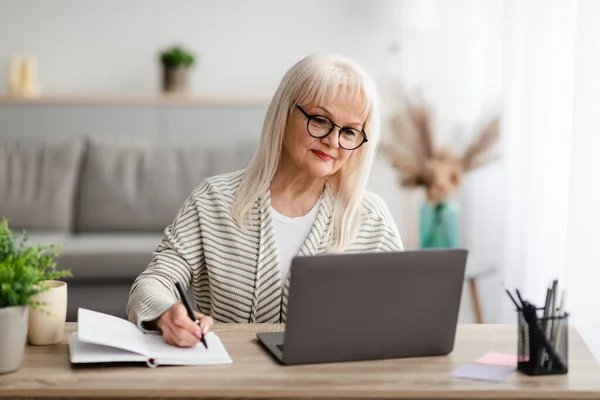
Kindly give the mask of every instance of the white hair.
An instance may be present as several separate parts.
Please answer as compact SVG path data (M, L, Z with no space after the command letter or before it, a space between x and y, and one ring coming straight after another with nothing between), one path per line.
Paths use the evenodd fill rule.
M358 96L363 99L364 130L368 138L368 142L352 152L349 158L335 174L328 177L328 184L335 194L334 211L330 228L327 234L327 252L341 252L355 239L360 223L360 207L373 161L380 134L379 95L375 84L371 78L361 67L351 60L337 55L313 54L299 61L284 76L267 110L257 153L247 168L239 186L235 201L232 206L232 215L238 226L244 226L250 211L257 200L267 192L280 163L286 125L291 114L296 105L325 105L337 98L349 96L353 97Z

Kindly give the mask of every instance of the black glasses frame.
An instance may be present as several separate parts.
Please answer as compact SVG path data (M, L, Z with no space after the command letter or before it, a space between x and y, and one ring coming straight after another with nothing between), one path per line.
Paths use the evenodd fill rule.
M336 124L328 118L322 115L316 115L318 114L311 115L306 112L301 106L297 105L296 106L302 113L307 119L307 124L306 128L310 136L317 138L322 138L326 137L331 134L336 127L339 128L338 133L338 143L343 149L348 150L353 150L357 149L363 145L364 143L368 142L368 139L364 129L358 130L354 128L347 127L343 127ZM353 148L346 148L341 145L340 138L342 131L346 129L359 132L363 136L363 141L357 146ZM327 134L320 136L316 136L311 133L309 129L310 122L317 117L325 119L331 123L331 128Z

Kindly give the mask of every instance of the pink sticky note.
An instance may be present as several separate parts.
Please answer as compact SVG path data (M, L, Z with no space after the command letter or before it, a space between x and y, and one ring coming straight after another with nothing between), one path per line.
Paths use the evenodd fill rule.
M476 361L476 363L480 364L495 365L499 366L516 367L517 365L517 355L494 353L487 353Z

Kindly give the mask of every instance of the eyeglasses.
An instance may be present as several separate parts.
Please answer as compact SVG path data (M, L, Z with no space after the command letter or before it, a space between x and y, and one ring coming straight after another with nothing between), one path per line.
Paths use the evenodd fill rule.
M360 131L356 129L348 127L342 127L334 123L326 117L319 115L310 115L298 105L296 106L304 115L308 120L307 123L307 131L312 137L319 138L323 138L327 136L333 131L335 127L339 127L338 141L341 148L348 150L354 150L360 147L364 143L368 141L367 137L363 129Z

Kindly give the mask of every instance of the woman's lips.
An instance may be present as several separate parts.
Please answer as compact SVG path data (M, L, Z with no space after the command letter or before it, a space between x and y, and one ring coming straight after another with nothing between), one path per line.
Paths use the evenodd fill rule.
M316 150L312 150L313 153L319 158L325 161L328 161L333 159L333 157L323 152Z

